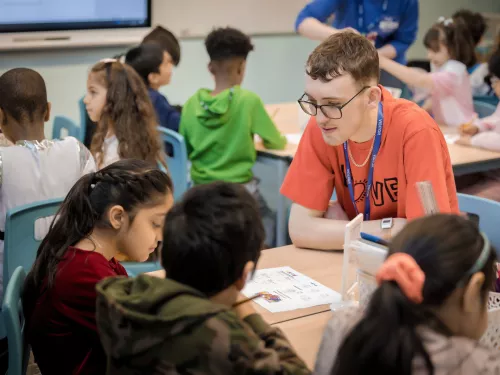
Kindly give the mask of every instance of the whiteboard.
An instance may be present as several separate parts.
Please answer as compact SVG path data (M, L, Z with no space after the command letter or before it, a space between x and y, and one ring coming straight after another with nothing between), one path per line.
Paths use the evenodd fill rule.
M294 26L296 18L301 9L310 1L307 0L153 0L153 24L160 24L172 31L177 37L186 38L204 37L215 27L222 27L231 26L237 28L250 35L277 34L294 33Z

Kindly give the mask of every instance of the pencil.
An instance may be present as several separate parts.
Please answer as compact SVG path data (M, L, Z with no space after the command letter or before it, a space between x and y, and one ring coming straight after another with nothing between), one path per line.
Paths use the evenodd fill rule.
M233 308L245 303L249 302L253 300L261 297L262 295L261 293L257 293L257 294L253 296L243 300L236 302L233 306Z
M275 109L275 110L271 116L272 119L274 120L280 109L279 107Z

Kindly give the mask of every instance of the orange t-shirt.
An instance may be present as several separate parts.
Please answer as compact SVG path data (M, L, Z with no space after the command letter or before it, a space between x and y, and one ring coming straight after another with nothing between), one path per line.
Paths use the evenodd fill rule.
M440 213L459 213L454 178L448 148L442 132L432 118L423 110L414 103L401 99L394 99L387 90L383 89L382 98L384 119L381 146L375 162L370 201L370 220L395 217L412 219L424 215L415 183L422 181L431 181ZM345 178L345 159L342 145L332 146L326 144L314 117L312 117L302 137L298 149L281 188L281 193L296 203L313 210L326 211L334 188L339 202L350 219L356 216ZM364 213L367 181L370 162L358 169L351 160L350 164L353 178L355 200L359 213ZM363 143L348 141L352 156L357 163L362 163L368 155L373 139Z

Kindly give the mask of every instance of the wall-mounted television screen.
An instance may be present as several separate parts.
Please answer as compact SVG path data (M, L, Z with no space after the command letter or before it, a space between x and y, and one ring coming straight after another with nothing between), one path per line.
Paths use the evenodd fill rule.
M4 45L7 40L22 42L29 45L34 46L33 42L38 39L41 43L68 41L72 40L71 30L76 32L75 42L83 42L82 32L96 30L110 31L118 29L125 32L121 38L131 37L133 29L142 29L151 27L151 0L0 0L0 37ZM100 35L93 32L93 39ZM103 44L110 44L104 40ZM105 39L105 35L100 36Z

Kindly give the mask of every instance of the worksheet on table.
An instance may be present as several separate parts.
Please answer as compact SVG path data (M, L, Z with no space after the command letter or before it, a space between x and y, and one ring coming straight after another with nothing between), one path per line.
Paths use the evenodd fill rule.
M257 270L252 278L243 290L243 294L249 298L259 293L263 296L254 300L259 305L272 312L281 312L316 306L340 301L341 297L339 293L300 273L289 267L280 267L276 268Z

